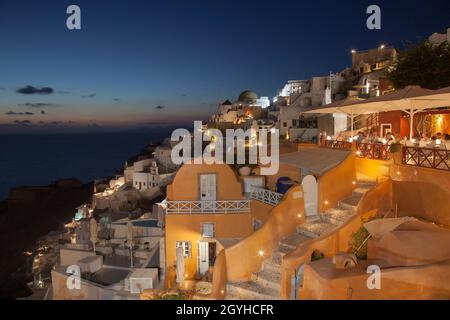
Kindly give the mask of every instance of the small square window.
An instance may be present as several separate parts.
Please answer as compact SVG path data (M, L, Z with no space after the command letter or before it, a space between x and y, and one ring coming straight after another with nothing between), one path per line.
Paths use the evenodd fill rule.
M201 233L203 238L214 238L215 236L215 225L212 223L208 223L206 224L202 224Z

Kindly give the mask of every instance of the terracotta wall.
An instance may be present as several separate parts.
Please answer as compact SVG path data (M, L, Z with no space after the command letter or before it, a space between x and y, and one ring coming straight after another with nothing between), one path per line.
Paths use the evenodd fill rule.
M357 157L355 162L356 166L356 170L357 172L380 181L390 177L390 170L391 162L389 161L374 160L363 158Z
M223 164L214 164L210 165L202 164L198 165L194 164L185 164L178 171L171 185L167 185L167 196L168 200L174 200L178 201L185 200L200 200L199 189L200 174L216 174L217 194L217 200L239 200L244 198L242 185L235 172L230 166Z
M166 237L165 235L166 265L167 268L173 268L176 264L176 241L191 241L192 253L191 257L185 259L185 271L187 275L186 279L193 279L197 271L198 242L201 238L201 226L205 223L215 223L215 239L226 238L244 238L253 232L252 218L250 213L244 213L242 214L202 214L174 215L171 214L166 216Z
M257 219L263 223L264 223L269 219L273 206L260 202L261 201L252 200L251 203L251 212L252 218L253 218Z
M313 300L321 299L332 300L429 300L444 299L448 300L450 297L450 283L447 278L450 273L450 261L417 267L383 269L381 275L381 290L369 290L367 286L367 280L370 275L365 272L370 261L361 263L360 272L352 272L346 276L345 275L331 279L319 276L310 264L305 266L304 277L306 284L300 294L300 299ZM313 264L327 264L327 261L318 261ZM327 267L331 267L329 260Z
M397 154L396 164L393 164L391 170L391 177L394 182L393 191L393 208L398 210L398 216L412 216L436 223L440 225L450 227L450 214L449 210L450 200L450 172L445 171L398 164L401 161L397 158L401 155Z
M316 250L322 252L325 256L330 257L340 252L348 252L350 248L349 244L352 234L360 229L361 223L369 218L377 215L382 211L390 210L391 185L391 181L385 181L366 193L361 200L358 206L356 216L329 235L315 239L302 244L295 250L283 257L282 264L282 271L281 294L282 299L289 299L291 292L291 278L296 274L296 270L303 264L311 261L311 255Z
M201 238L201 230L202 224L211 223L215 223L215 238L243 238L249 235L253 230L252 216L249 211L248 213L230 214L172 214L166 215L166 234L165 239L166 261L167 272L166 283L169 287L174 284L174 267L176 264L176 241L191 241L192 254L190 258L185 259L185 268L188 279L193 279L197 271L198 242ZM217 201L232 200L245 200L242 184L231 167L224 164L214 164L210 165L202 164L198 165L194 164L186 164L179 169L172 183L167 189L167 199L174 201L193 201L200 200L199 189L200 174L216 174L217 196Z
M276 185L277 181L280 177L288 177L293 181L299 184L301 184L301 172L300 168L283 163L280 163L278 173L275 175L269 176L268 175L266 180L267 188L274 190L276 189Z
M280 204L272 209L269 218L263 227L235 245L223 251L225 263L222 258L216 261L214 268L213 281L213 297L217 299L223 299L226 293L226 283L224 274L226 272L226 281L234 281L249 280L252 273L257 272L261 269L263 261L271 255L272 251L276 249L280 240L291 234L295 231L296 226L305 222L303 195L303 189L299 186L295 186L288 191L283 200ZM263 255L258 254L261 250ZM224 267L227 267L225 272Z
M283 163L279 163L279 169L277 174L270 176L266 176L266 184L269 189L275 190L277 180L281 177L288 177L296 183L301 184L301 171L298 167ZM311 149L320 147L316 144L294 143L283 142L280 146L280 154L293 153L299 151L300 149L304 150ZM259 168L254 171L259 175Z
M338 201L351 196L355 187L356 186L352 183L356 181L355 161L355 154L350 154L342 163L328 171L318 178L318 198L319 212L322 212L329 208L335 207Z
M403 137L404 136L409 136L409 124L405 127L402 123L401 119L403 119L403 112L401 111L392 111L388 112L380 112L379 115L379 124L392 124L392 128L391 132L395 135L395 134L399 134ZM379 131L378 134L380 134Z
M213 286L211 296L214 299L224 299L226 294L226 285L228 280L227 271L226 250L222 250L216 259L214 267L213 276Z

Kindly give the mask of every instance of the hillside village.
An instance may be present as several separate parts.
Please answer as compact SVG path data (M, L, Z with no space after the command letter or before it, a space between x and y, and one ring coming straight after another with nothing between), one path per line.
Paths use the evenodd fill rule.
M450 274L450 219L448 215L448 199L450 187L450 89L428 90L414 85L396 91L386 74L396 65L398 54L396 49L385 44L369 50L352 51L348 69L304 80L289 80L272 99L247 90L221 103L200 130L207 137L211 130L252 129L257 139L265 131L279 132L279 169L277 175L262 175L260 164L198 164L193 161L181 165L173 162L172 152L178 142L167 138L159 144L145 146L141 154L127 160L122 171L112 177L95 180L89 201L80 204L62 231L50 234L44 239L38 251L27 253L32 259L33 282L29 284L34 292L28 299L113 299L142 300L179 298L188 299L274 300L331 299L438 299L450 297L450 285L442 280ZM381 272L382 287L376 290L366 287L369 268L374 266ZM450 40L449 28L446 34L434 33L428 41L438 44Z

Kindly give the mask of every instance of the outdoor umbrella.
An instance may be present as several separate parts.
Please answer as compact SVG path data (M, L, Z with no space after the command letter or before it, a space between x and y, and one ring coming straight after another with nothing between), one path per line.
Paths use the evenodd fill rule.
M351 135L353 138L354 124L354 119L361 114L370 113L370 111L361 109L357 107L352 107L365 100L357 97L347 97L347 98L335 102L330 104L324 105L319 108L311 109L303 113L312 114L310 113L329 114L339 113L346 114L351 120Z
M96 218L91 218L90 221L90 238L93 244L93 250L95 253L95 245L98 239L97 233L98 231L97 223L95 219Z
M378 241L385 235L390 232L407 222L413 221L417 221L417 219L412 217L404 217L400 218L391 218L379 219L368 222L364 224L364 228L368 231L373 239Z
M434 102L439 105L443 107L450 107L450 87L445 87L445 88L434 90L427 95L422 98L427 99Z
M348 114L353 113L363 114L381 112L396 111L400 110L410 115L410 139L413 139L413 118L415 114L424 110L435 108L444 107L449 105L448 93L445 89L439 90L433 90L422 88L419 86L407 86L405 88L380 96L336 107L339 110ZM328 109L324 108L318 108L316 113L324 113L330 113ZM307 113L315 113L312 110Z
M133 268L133 229L132 224L133 223L129 222L127 224L127 243L130 249L130 267Z

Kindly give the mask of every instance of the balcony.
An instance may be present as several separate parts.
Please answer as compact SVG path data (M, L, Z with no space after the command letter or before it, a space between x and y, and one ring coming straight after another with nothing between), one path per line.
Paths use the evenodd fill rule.
M280 203L284 196L284 195L273 191L261 188L253 187L251 191L250 198L254 200L260 201L264 203L269 205L276 206Z
M235 214L250 213L250 200L230 200L226 201L166 201L166 214Z
M411 147L407 146L403 148L402 163L406 165L419 167L426 168L436 169L446 171L450 171L450 150L443 149L437 148L431 148Z
M361 158L371 159L376 160L382 160L386 161L391 159L390 145L377 143L373 144L363 143L360 143L356 144L356 155Z
M321 142L321 147L334 149L347 150L351 150L352 146L352 143L344 141L329 140L325 140Z

